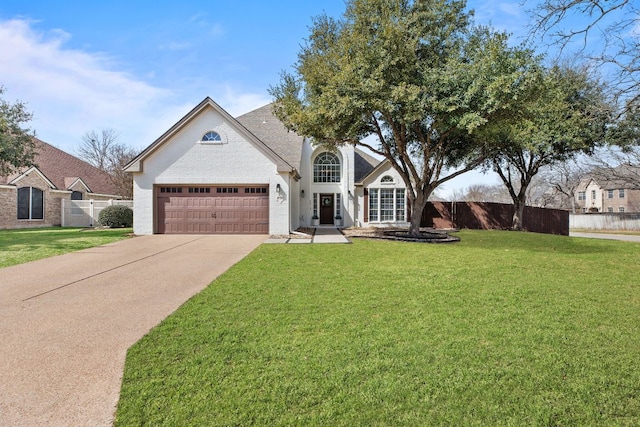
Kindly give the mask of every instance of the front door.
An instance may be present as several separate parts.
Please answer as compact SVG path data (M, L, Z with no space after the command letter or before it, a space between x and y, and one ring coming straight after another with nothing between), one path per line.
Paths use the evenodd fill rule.
M334 225L334 194L320 194L320 225Z

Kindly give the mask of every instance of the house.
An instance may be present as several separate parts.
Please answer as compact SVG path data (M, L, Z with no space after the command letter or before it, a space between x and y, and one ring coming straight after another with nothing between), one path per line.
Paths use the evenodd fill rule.
M139 234L168 233L243 233L285 235L300 227L329 226L408 225L405 186L402 179L387 161L380 161L350 145L331 151L287 130L273 114L270 104L235 118L207 97L128 164L125 170L133 174L134 188L134 233Z
M15 228L57 226L61 224L61 205L63 199L72 200L92 199L97 200L119 199L115 186L111 182L109 175L95 167L43 141L36 139L36 153L33 166L23 168L8 176L0 177L0 229Z
M636 183L629 179L624 179L620 177L608 178L603 174L599 174L598 177L589 177L583 178L577 188L575 198L580 210L584 213L594 213L598 212L605 213L623 213L640 212L640 184Z

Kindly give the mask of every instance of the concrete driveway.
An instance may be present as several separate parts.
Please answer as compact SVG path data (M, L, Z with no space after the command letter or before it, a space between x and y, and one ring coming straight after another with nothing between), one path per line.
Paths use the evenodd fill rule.
M107 245L16 266L0 269L0 426L112 426L127 349L188 299L262 243L268 236L187 236L155 235L137 237Z

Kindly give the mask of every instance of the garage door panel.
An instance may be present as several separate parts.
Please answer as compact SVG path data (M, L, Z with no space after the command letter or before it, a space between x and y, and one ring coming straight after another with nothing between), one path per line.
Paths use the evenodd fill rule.
M193 234L267 234L269 230L269 199L266 185L249 187L246 191L244 187L226 187L222 188L210 187L198 187L194 192L188 187L160 187L157 197L157 233Z

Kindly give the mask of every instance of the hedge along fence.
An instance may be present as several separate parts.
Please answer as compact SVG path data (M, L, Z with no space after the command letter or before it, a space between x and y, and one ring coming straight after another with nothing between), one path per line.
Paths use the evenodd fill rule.
M513 205L509 204L477 202L429 202L422 213L421 227L471 229L511 229L514 210ZM523 229L527 231L550 234L569 235L569 211L532 207L526 206L523 213Z

